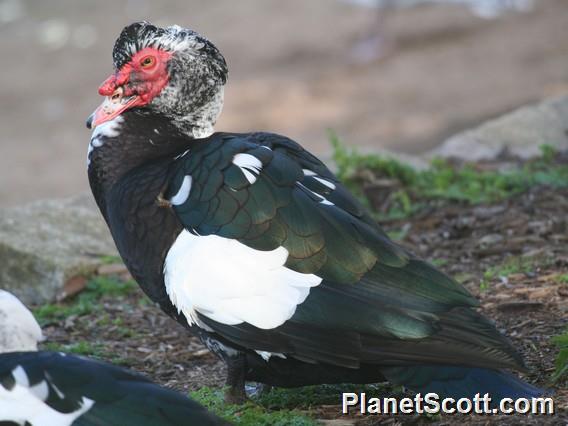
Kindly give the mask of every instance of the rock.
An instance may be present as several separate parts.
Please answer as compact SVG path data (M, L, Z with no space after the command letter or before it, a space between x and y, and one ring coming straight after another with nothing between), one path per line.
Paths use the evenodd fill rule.
M488 219L493 217L499 214L504 212L507 208L507 206L503 204L492 206L481 206L473 208L473 214L479 219Z
M478 244L479 246L484 247L494 245L503 241L503 236L499 234L490 234L486 235L479 239Z
M495 159L500 153L507 151L511 154L526 159L540 154L540 146L545 144L550 145L559 150L568 150L568 96L548 100L538 104L526 106L493 120L488 121L476 128L465 131L449 138L438 147L428 153L427 157L435 157L456 158L469 161L486 160Z
M100 266L102 256L117 256L117 251L104 221L90 194L84 194L67 199L38 201L21 207L0 209L0 287L12 292L26 304L39 304L61 299L82 289L90 275Z

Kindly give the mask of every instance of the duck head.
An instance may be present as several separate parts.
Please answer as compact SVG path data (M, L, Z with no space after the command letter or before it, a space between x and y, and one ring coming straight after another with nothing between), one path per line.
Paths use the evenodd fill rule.
M103 102L87 120L87 127L92 128L111 120L129 111L157 114L169 118L183 132L195 138L208 137L213 131L213 127L221 111L223 103L223 87L226 82L228 73L225 59L219 51L210 41L193 31L176 26L161 28L146 22L137 22L124 28L115 43L113 50L113 61L115 72L104 81L99 88L99 94L106 97Z

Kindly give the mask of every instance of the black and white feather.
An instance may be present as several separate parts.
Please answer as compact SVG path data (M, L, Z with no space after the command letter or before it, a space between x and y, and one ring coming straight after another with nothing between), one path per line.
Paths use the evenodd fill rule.
M177 392L159 386L137 373L102 362L57 352L37 352L37 343L44 339L39 325L31 313L16 297L4 290L0 290L0 424L36 426L101 425L138 425L142 426L191 424L200 425L223 425L227 423L207 412L202 406Z
M0 423L5 422L22 425L43 426L93 425L138 425L142 426L159 425L225 425L224 421L207 412L205 408L181 394L159 386L140 375L109 364L80 357L53 352L13 352L0 355Z

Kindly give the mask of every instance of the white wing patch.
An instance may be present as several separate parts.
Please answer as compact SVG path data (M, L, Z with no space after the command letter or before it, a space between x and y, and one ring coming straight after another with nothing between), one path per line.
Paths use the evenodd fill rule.
M234 156L232 162L241 169L242 172L250 184L254 184L262 168L262 164L259 159L250 154L243 153L239 153Z
M303 169L303 174L308 177L312 177L325 186L332 190L336 190L336 186L334 183L327 180L319 176L314 172L311 170L307 169Z
M307 191L311 193L319 199L319 203L325 205L329 205L333 206L334 204L328 200L323 196L322 195L311 190L301 183L297 181L297 186L301 188L305 191Z
M0 384L0 421L10 421L18 424L47 425L56 425L66 426L70 425L79 417L90 409L94 405L94 401L83 396L80 406L76 411L68 413L63 413L56 410L45 403L48 396L48 388L47 383L43 381L32 387L29 386L29 380L25 371L21 366L17 366L12 372L15 382L14 386L9 390Z
M180 158L183 158L190 150L188 149L186 150L182 153L174 157L174 160L176 160Z
M22 366L18 366L12 370L12 375L16 384L25 387L29 387L30 385L28 377L25 371Z
M190 175L186 175L183 179L182 183L178 191L170 200L172 205L180 205L184 203L188 198L191 190L192 182L192 178Z
M296 307L306 299L311 288L320 284L322 279L316 275L296 272L284 266L289 253L283 246L271 251L261 251L253 249L237 241L213 235L197 237L184 229L179 235L167 254L164 266L165 286L170 299L179 312L183 312L190 323L197 323L195 312L221 323L231 325L241 324L245 322L262 329L270 329L280 326L294 314Z
M44 380L37 384L29 387L31 393L41 400L44 401L48 398L49 392L49 388L46 381Z
M314 180L315 179L322 184L332 190L335 190L336 188L335 184L329 181L324 179L317 176L313 176Z
M284 359L286 359L286 356L284 354L280 353L275 353L271 352L263 351L256 350L255 352L263 358L264 360L268 362L272 356L275 356Z

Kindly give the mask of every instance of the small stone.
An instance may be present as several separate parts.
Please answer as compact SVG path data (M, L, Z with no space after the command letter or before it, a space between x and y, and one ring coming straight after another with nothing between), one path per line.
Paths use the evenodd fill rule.
M484 247L491 246L503 241L503 236L499 234L490 234L486 235L479 239L478 244L479 246Z
M493 206L482 206L474 208L473 213L477 218L482 219L488 219L494 217L494 216L504 212L507 208L507 206L503 204L499 205Z

